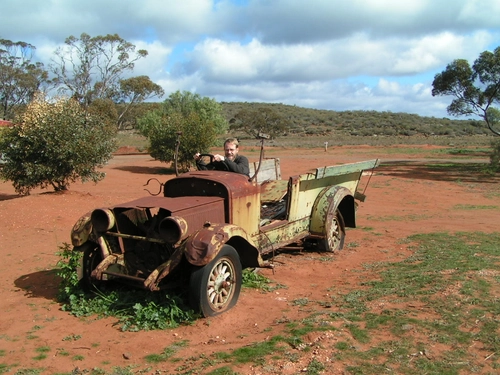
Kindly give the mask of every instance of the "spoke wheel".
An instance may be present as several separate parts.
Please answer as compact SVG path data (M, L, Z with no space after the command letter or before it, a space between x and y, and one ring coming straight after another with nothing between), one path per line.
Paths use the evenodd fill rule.
M82 280L81 280L83 288L87 291L93 290L97 289L99 282L91 277L93 270L101 263L103 259L100 248L98 245L92 243L88 243L85 249L83 254L82 265Z
M242 269L238 254L234 248L228 245L224 245L218 255L208 264L202 267L197 268L192 272L190 280L190 302L192 307L206 317L214 316L226 311L235 305L239 297L242 280Z
M339 251L343 248L345 236L344 222L341 214L339 210L336 210L332 215L328 214L326 219L325 226L325 236L322 246L323 250L331 252Z

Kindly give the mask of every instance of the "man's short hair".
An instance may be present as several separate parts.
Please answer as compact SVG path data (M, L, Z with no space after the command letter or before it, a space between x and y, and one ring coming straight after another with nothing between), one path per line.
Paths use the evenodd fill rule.
M237 138L229 138L225 140L224 145L224 146L229 143L234 144L236 147L237 148L239 147L239 143Z

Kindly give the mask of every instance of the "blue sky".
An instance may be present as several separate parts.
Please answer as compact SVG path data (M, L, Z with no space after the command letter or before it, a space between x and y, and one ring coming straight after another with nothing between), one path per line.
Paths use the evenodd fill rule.
M500 47L500 0L200 0L13 0L1 0L0 38L31 43L37 47L36 58L47 66L55 50L70 35L79 36L82 32L94 36L116 33L139 48L148 50L149 56L137 63L133 75L147 75L165 89L167 95L178 90L187 90L225 102L231 101L280 103L312 108L338 110L368 110L415 113L423 116L450 117L445 110L452 98L432 97L431 93L433 77L455 59L462 58L473 62L482 51Z

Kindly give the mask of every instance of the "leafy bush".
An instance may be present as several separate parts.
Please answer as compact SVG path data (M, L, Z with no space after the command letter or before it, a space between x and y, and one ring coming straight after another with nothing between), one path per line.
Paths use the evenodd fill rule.
M188 170L194 161L193 157L196 152L206 153L210 147L214 145L217 139L217 135L215 129L214 124L210 122L205 122L195 113L191 113L185 116L175 113L168 116L162 116L158 113L150 113L138 121L140 126L147 124L148 132L141 131L149 138L149 152L152 157L163 162L172 162L174 161L177 144L178 132L182 132L179 148L178 165L183 170Z
M70 182L74 182L79 179L86 181L91 180L96 182L104 178L104 174L96 170L109 160L115 147L115 130L106 124L99 116L90 114L84 111L77 102L71 99L59 99L54 102L48 102L43 96L39 96L30 103L21 118L17 120L18 125L6 130L0 140L0 153L4 154L6 162L0 173L0 177L6 180L12 181L15 189L19 194L29 194L32 189L38 187L45 188L51 184L56 191L68 189Z
M177 92L172 94L162 105L161 109L150 112L137 121L140 132L150 140L149 151L151 156L163 162L173 162L177 145L178 133L182 133L180 145L178 162L180 167L187 171L193 162L193 155L198 152L205 153L216 144L218 135L224 134L227 128L227 123L222 113L222 107L214 100L187 92L182 93Z
M57 264L56 274L61 280L59 287L58 300L64 302L68 301L75 295L84 293L80 286L79 280L79 276L77 271L83 257L83 253L78 251L72 251L69 244L66 243L59 247L59 252L56 253L60 258Z

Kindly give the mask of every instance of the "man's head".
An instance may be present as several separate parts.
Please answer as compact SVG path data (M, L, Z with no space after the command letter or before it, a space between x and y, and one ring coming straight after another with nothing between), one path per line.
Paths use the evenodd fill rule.
M239 143L237 139L235 138L230 138L225 141L224 145L225 157L230 160L233 161L238 154L239 148Z

